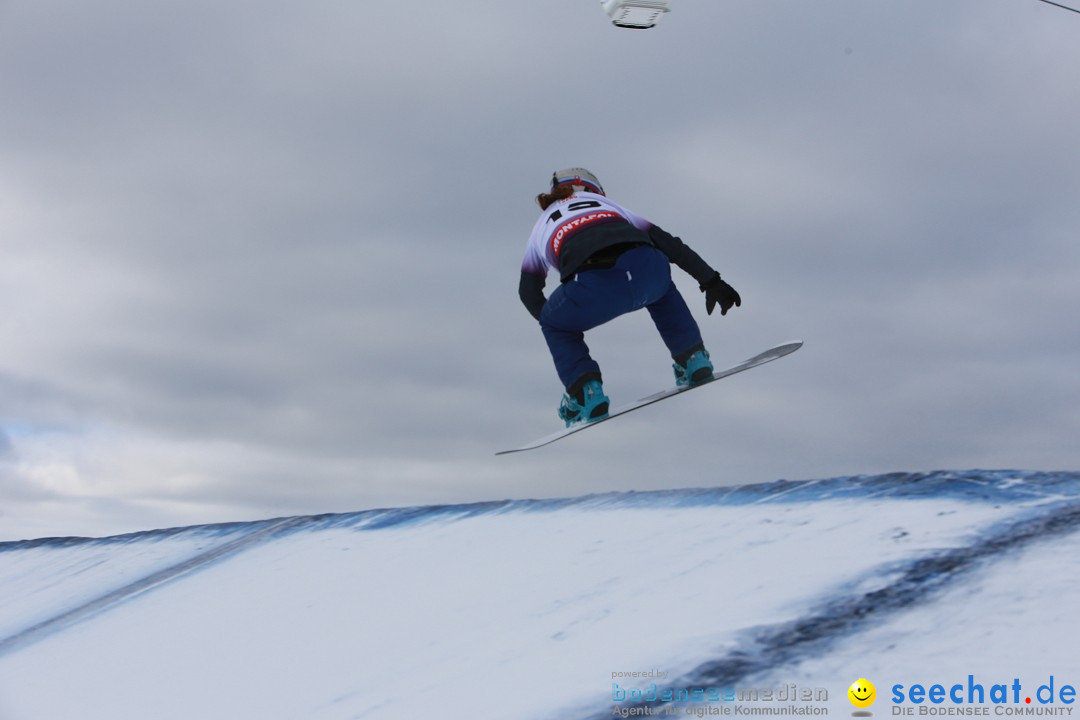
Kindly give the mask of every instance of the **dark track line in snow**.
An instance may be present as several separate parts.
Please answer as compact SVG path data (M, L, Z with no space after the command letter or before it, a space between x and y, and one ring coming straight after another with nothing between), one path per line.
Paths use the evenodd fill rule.
M155 572L46 620L37 623L6 638L0 639L0 656L26 646L51 634L98 615L137 596L148 592L165 584L197 571L259 543L277 533L287 530L305 518L286 518L272 523L261 523L261 527L253 526L252 531L173 565Z
M838 598L827 603L812 615L793 621L759 629L750 636L743 646L718 659L706 662L674 683L658 689L713 688L735 688L752 676L827 650L833 644L882 621L883 617L933 599L939 593L975 569L1029 545L1080 530L1080 502L1043 507L1040 515L1002 524L996 532L992 528L977 544L926 555L902 566L899 578L885 587L859 595ZM675 703L658 701L616 704L620 708L649 708L654 710ZM584 720L600 720L612 717L612 705L606 709L587 716Z

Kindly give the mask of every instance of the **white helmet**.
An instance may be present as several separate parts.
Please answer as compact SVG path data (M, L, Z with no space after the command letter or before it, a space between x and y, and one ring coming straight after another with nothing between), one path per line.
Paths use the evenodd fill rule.
M583 168L567 168L555 172L552 177L551 186L552 192L557 186L569 184L578 189L596 193L602 195L606 195L598 179L590 172Z

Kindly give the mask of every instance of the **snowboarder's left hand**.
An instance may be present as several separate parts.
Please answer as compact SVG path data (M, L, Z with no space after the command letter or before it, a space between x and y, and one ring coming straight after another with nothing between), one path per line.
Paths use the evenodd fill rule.
M725 315L732 306L741 307L741 298L738 292L721 278L720 273L715 273L712 279L700 287L706 295L706 311L710 316L718 303L721 309L721 315Z

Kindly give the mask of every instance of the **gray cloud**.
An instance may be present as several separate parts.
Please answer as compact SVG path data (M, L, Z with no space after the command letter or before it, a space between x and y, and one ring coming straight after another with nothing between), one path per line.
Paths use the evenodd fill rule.
M197 519L405 504L963 466L1075 467L1077 338L1079 163L1076 22L1042 3L864 6L836 0L798 8L732 4L678 5L656 30L634 33L613 29L593 4L560 0L526 7L486 3L385 5L198 3L168 10L118 0L92 7L56 0L0 6L0 217L1 389L0 423L32 428L12 440L22 483L49 482L72 503L117 503L100 529L140 527L147 517ZM732 362L797 336L808 344L792 358L523 458L495 459L490 453L552 429L560 391L539 331L516 299L517 269L535 209L531 199L554 166L592 167L615 198L689 241L744 294L744 307L725 318L706 317L693 280L678 277L719 363ZM647 317L624 318L589 336L615 402L645 395L670 382L670 363Z

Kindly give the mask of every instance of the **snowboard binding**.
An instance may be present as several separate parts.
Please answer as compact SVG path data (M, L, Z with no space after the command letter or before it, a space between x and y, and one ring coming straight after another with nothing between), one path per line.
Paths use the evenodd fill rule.
M564 394L559 409L559 415L564 421L567 428L580 423L591 423L608 417L610 402L609 398L604 394L601 381L595 379L584 382L577 392Z
M680 358L676 358L673 367L676 380L676 387L683 388L691 388L713 380L714 367L710 359L709 353L703 348L699 347L679 362Z

